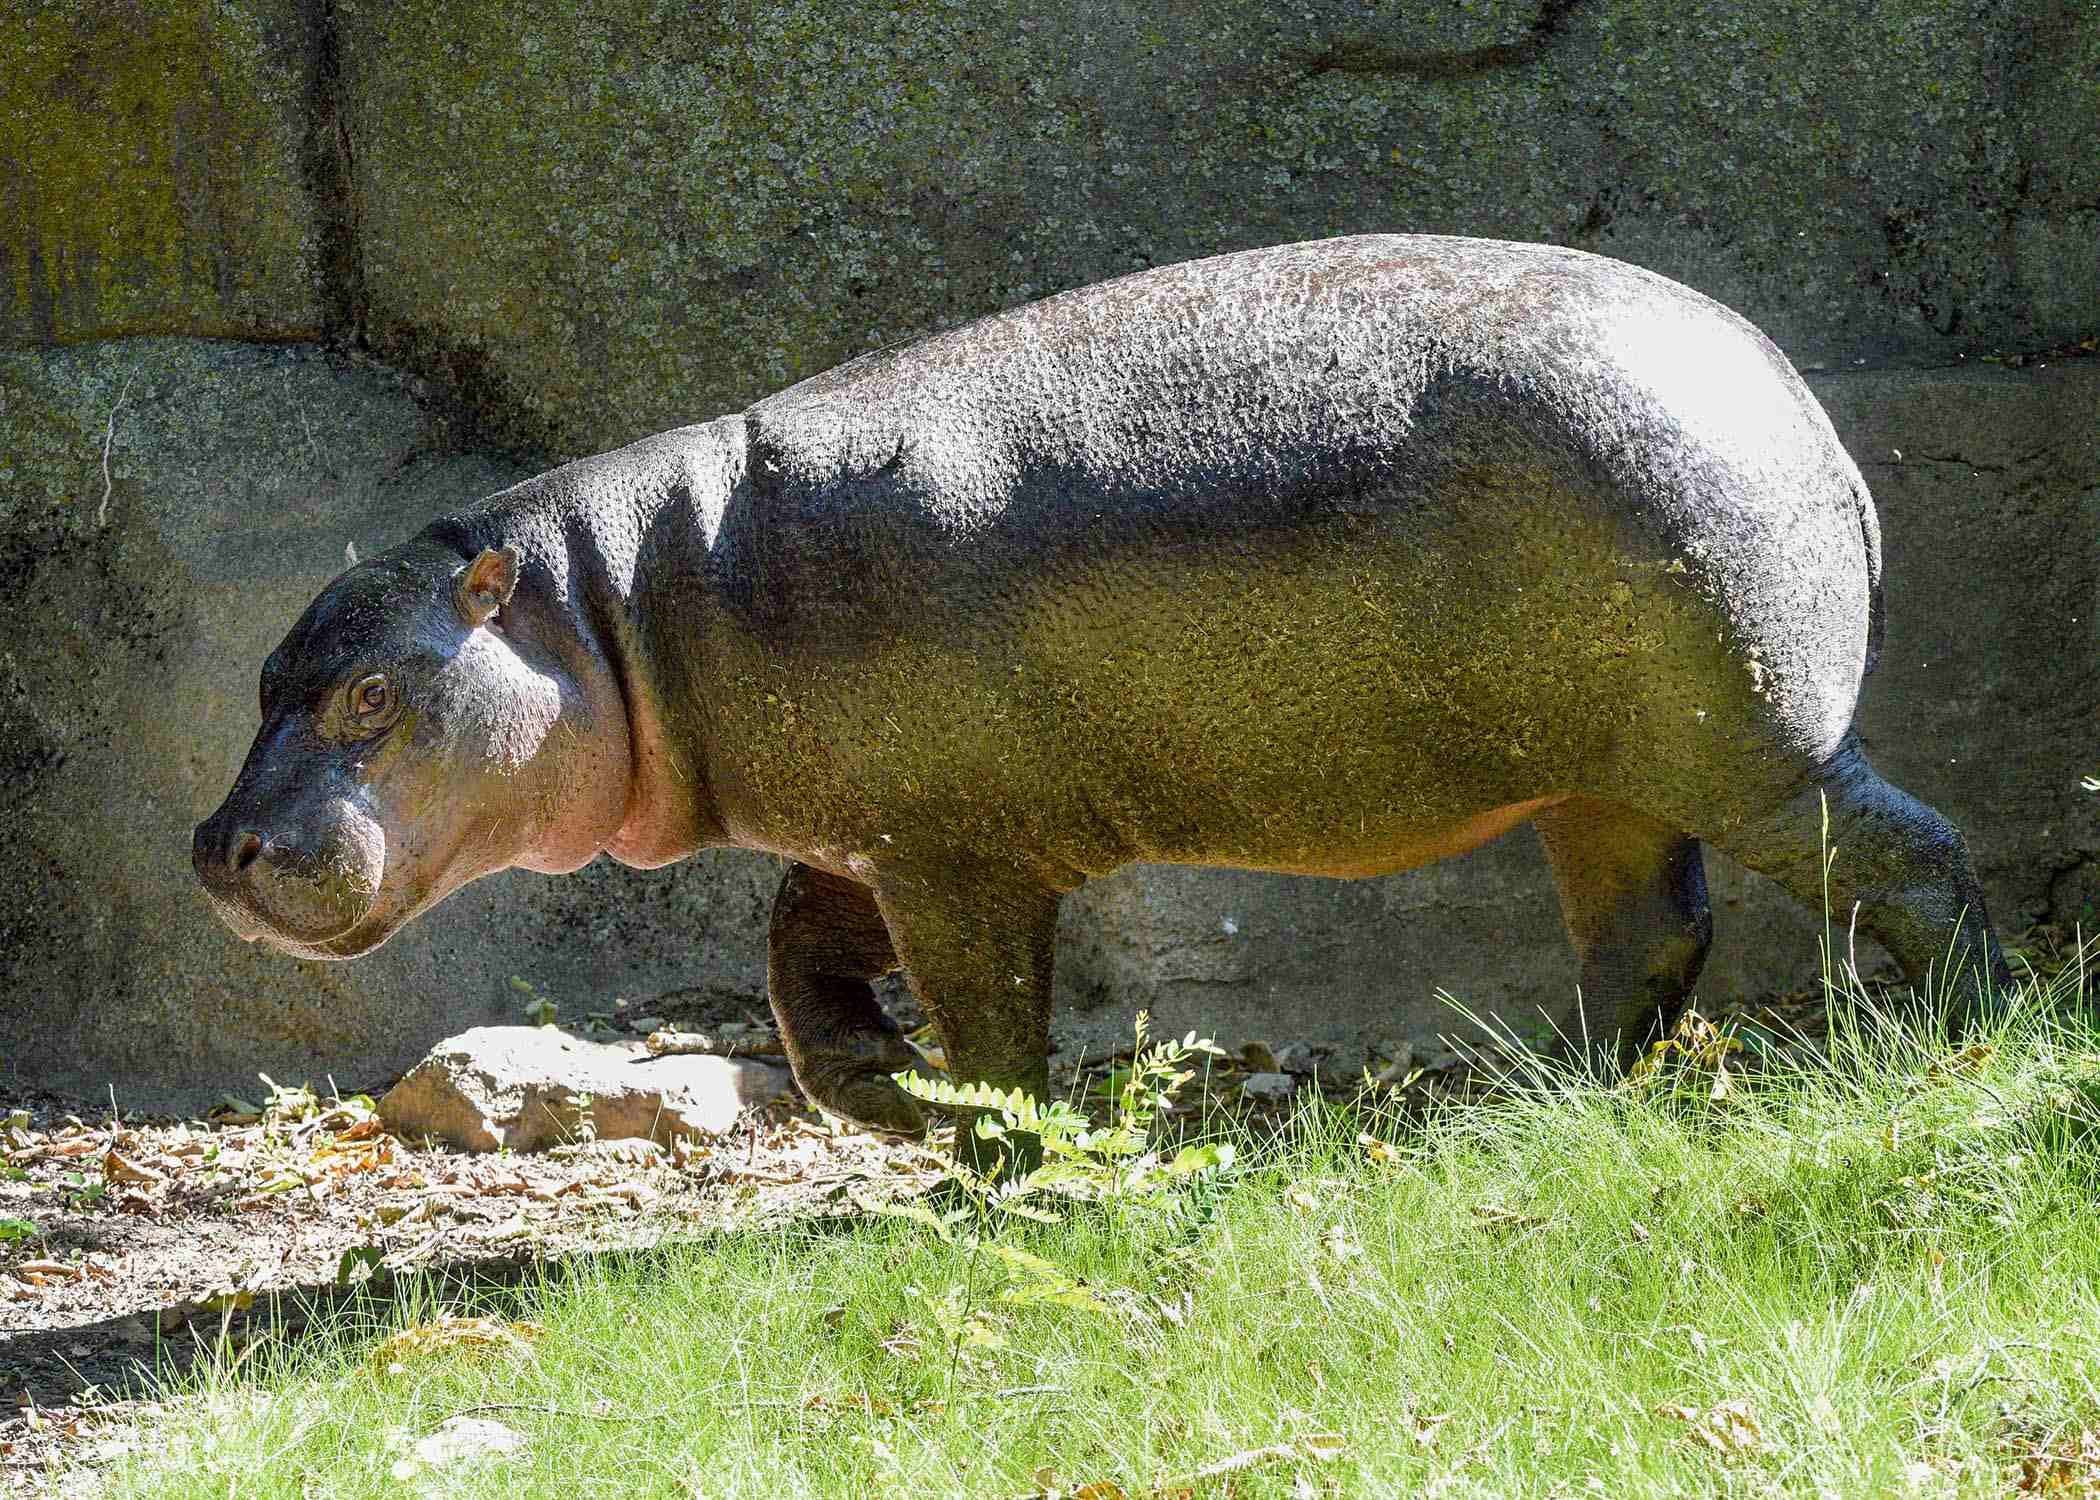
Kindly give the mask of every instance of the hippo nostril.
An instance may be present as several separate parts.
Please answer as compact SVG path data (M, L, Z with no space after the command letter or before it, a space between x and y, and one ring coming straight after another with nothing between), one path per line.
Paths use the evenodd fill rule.
M236 838L231 849L229 863L235 874L245 873L262 852L263 841L259 835L251 830L243 830Z

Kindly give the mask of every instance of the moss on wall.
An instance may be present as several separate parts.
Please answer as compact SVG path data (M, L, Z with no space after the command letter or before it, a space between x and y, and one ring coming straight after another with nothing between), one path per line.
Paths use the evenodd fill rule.
M1180 7L1078 0L903 0L882 8L818 0L601 0L575 7L514 0L93 0L26 0L0 42L0 345L162 330L267 337L345 329L450 386L494 435L575 452L734 407L862 349L1125 270L1248 245L1364 230L1430 230L1573 242L1651 266L1740 307L1804 364L1890 357L1929 360L2085 334L2100 292L2100 180L2088 137L2100 100L2100 18L2075 0L1772 0L1461 0L1431 8L1389 0L1210 0Z
M312 251L312 207L301 186L305 30L293 0L30 0L12 7L0 35L0 344L58 342L167 330L249 337L296 337L318 326Z
M2018 123L2022 133L2020 193L2009 236L2013 279L2026 324L2041 335L2037 342L2063 342L2073 335L2100 333L2100 145L2100 5L2086 0L2049 0L2032 7L2019 36Z

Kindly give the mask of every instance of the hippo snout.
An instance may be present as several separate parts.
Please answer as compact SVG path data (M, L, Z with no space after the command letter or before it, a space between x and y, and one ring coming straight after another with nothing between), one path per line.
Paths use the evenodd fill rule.
M280 947L304 949L328 943L357 927L374 905L383 853L375 847L376 832L346 821L313 830L244 814L229 803L195 829L192 844L192 867L222 920L245 940L265 939Z

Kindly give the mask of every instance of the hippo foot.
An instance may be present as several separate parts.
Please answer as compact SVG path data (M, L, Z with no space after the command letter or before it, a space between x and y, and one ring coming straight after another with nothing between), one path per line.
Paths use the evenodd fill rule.
M2015 1005L2011 987L1987 991L1971 990L1959 995L1950 1009L1946 1028L1951 1040L1959 1040L1999 1027L2014 1012Z
M839 1079L825 1095L812 1094L812 1100L825 1109L867 1130L914 1140L922 1138L926 1130L926 1117L918 1102L885 1074L869 1071L859 1075Z
M1989 977L1964 971L1950 984L1931 974L1916 983L1897 981L1863 1004L1851 1003L1841 996L1840 1004L1848 1004L1854 1026L1889 1028L1958 1045L2000 1026L2015 1008L2016 989L2010 977Z
M922 1106L890 1077L899 1072L925 1073L925 1066L917 1051L899 1035L871 1038L867 1047L797 1057L794 1070L798 1084L812 1104L867 1130L915 1140L924 1137L928 1123Z
M1644 1042L1637 1042L1620 1035L1607 1038L1576 1040L1561 1037L1543 1055L1560 1075L1609 1088L1629 1074L1640 1061L1655 1038L1651 1036ZM1517 1077L1526 1076L1526 1068L1519 1066L1512 1071Z

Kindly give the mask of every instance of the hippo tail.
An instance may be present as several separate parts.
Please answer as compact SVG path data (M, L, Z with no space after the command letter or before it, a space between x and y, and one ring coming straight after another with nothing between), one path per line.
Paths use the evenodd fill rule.
M1872 674L1877 667L1884 634L1883 566L1881 536L1877 512L1870 493L1863 479L1854 467L1850 480L1864 547L1868 573L1869 597L1869 612L1863 676Z

